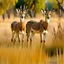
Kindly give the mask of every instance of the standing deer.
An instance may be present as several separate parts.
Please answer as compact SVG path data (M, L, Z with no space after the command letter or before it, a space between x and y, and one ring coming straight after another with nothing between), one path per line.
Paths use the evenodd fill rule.
M50 23L50 13L43 10L40 11L45 15L45 22L44 20L40 20L40 22L37 22L33 20L28 21L26 25L26 29L27 41L27 43L30 36L30 47L32 44L32 39L35 33L40 33L40 40L41 44L43 42L45 43L46 34L48 31L47 32L48 26L49 21ZM43 41L42 39L42 33L43 35Z
M18 41L20 42L19 34L21 31L22 37L22 44L23 46L24 36L24 23L25 15L25 11L23 10L19 11L21 10L17 10L17 11L20 16L20 22L17 22L15 21L11 23L11 27L12 33L12 37L11 41L15 42L18 37Z

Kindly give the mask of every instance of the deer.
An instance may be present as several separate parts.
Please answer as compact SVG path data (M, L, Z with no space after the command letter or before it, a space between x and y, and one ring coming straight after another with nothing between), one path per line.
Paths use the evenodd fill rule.
M45 21L42 19L38 22L34 20L31 20L27 22L26 27L26 31L27 41L27 43L30 38L30 46L32 46L32 39L35 34L35 33L40 34L40 40L41 44L43 41L45 44L46 35L48 32L48 25L50 21L51 12L50 14L49 12L42 9L41 11L43 15L44 13L45 17ZM43 39L42 37L43 35Z
M18 38L18 42L20 42L20 38L19 35L21 31L22 37L22 44L23 46L24 38L24 29L25 31L24 25L25 13L27 11L23 10L18 9L18 11L16 8L17 13L18 13L20 18L20 22L14 21L11 23L11 27L12 35L11 41L15 43L17 38Z

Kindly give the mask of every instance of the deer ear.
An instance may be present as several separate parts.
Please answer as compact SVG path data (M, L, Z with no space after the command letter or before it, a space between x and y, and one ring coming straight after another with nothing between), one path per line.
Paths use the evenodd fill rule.
M21 11L18 9L16 9L16 12L19 13Z
M42 9L41 8L41 12L44 16L46 13L46 11Z
M49 13L50 16L53 16L51 14L51 10Z
M51 14L51 11L49 11L49 14Z
M44 9L44 14L46 14L46 11Z
M42 8L41 11L42 15L44 11Z
M20 14L22 14L22 11L20 11Z

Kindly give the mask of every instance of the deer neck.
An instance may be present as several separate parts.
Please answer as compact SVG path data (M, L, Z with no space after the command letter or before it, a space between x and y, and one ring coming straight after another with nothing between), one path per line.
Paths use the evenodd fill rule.
M23 23L23 22L20 17L20 25L24 24Z
M21 19L19 25L20 23L20 29L21 31L24 30L24 22L22 22Z
M20 22L24 22L24 18L20 18Z
M45 18L45 20L48 24L50 22L50 18L48 19L49 18Z

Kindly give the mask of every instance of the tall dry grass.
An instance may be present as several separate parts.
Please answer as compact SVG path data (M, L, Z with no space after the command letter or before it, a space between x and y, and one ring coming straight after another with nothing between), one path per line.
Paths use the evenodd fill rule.
M6 19L4 22L0 22L0 64L46 64L47 62L47 58L46 54L45 49L40 48L40 38L39 34L36 34L33 38L32 48L30 48L30 43L28 42L29 45L27 49L26 45L26 34L25 36L25 40L23 44L23 49L21 45L20 44L19 46L17 41L14 47L13 44L11 41L11 31L10 26L12 21L13 22L15 20L19 21L19 18L11 18L10 20ZM57 18L51 18L51 21L49 25L49 32L46 37L46 41L45 45L48 46L53 44L51 43L54 39L55 35L51 34L56 32L53 32L53 27L57 27L57 22L58 22ZM43 18L35 18L37 19L33 18L35 20L39 21L41 19ZM25 24L26 24L28 20L29 20L31 19L27 19L25 20ZM63 21L63 18L60 20ZM56 37L57 39L57 36Z
M44 59L46 55L43 49L43 51L39 49L41 48L40 47L39 44L40 46L39 39L39 35L36 35L35 36L33 39L32 48L30 48L30 43L28 42L29 45L27 49L26 45L26 39L25 41L23 44L23 48L22 49L22 45L17 45L19 44L17 41L13 47L13 43L11 41L11 35L12 35L10 26L12 21L12 19L10 22L6 22L9 20L7 18L7 21L1 22L0 25L0 64L35 64L39 63L40 64L44 63L44 60L46 59ZM25 34L25 40L26 38L26 36ZM37 36L38 36L37 38L36 36ZM35 41L35 39L36 39L36 40ZM20 43L21 43L21 42L20 41Z
M44 51L41 51L37 49L36 50L28 49L24 48L26 49L18 48L8 48L2 47L4 48L0 48L0 64L44 64L44 61L45 55Z

